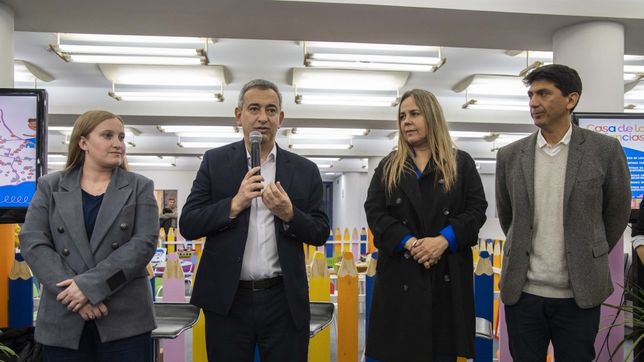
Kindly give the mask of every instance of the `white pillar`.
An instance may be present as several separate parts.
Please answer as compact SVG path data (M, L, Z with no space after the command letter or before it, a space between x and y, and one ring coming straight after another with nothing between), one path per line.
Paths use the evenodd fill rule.
M623 80L624 34L624 25L617 23L600 21L580 24L557 31L553 38L554 62L567 65L577 70L582 80L583 88L579 106L574 110L584 112L623 112L624 103ZM616 349L624 335L623 320L623 313L616 318L614 309L602 307L599 332L595 342L595 348L597 352L601 350L602 354L596 356L598 361L609 360L607 350L614 351L613 360L624 360L623 348ZM624 282L624 251L623 240L620 240L609 255L609 264L615 292L605 301L609 304L620 305ZM602 347L605 339L608 339L609 349ZM614 322L612 329L607 328Z
M580 24L564 28L556 32L553 38L553 44L554 62L572 67L577 70L582 80L583 86L582 94L579 105L575 110L583 112L623 112L624 102L623 62L624 56L624 28L622 24L604 21L599 21Z
M0 88L12 88L14 85L14 67L13 63L14 55L14 15L13 10L6 5L0 2Z

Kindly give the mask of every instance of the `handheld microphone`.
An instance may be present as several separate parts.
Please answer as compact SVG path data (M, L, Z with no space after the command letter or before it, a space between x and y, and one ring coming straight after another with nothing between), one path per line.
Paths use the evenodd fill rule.
M252 131L249 133L249 137L251 145L251 168L255 167L260 166L260 146L263 138L261 133L257 131ZM261 173L259 172L256 174L258 175Z

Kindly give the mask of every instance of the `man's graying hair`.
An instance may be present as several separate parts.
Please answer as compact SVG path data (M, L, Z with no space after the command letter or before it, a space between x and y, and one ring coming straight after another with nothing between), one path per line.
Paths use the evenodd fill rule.
M238 108L241 109L243 108L243 100L245 93L249 90L254 88L258 88L264 90L273 90L277 94L279 102L278 106L282 109L282 96L276 84L267 80L261 79L255 79L246 83L242 88L239 94L238 103Z

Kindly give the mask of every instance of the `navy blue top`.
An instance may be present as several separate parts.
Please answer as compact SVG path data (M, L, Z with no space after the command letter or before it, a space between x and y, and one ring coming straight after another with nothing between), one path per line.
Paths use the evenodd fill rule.
M95 225L99 209L102 203L103 198L104 194L96 196L90 194L82 190L83 213L84 217L85 228L87 233L88 240L91 240L91 236Z

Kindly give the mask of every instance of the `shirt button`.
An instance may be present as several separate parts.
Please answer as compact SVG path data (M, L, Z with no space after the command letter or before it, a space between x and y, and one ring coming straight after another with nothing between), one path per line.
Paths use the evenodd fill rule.
M397 205L403 204L402 203L402 198L398 197L395 202Z
M408 289L408 285L407 284L403 284L403 290L405 293Z
M403 219L402 222L403 225L407 225L408 224L408 220L407 219Z
M57 229L58 232L60 233L64 233L64 228L63 226L59 226Z
M70 251L66 248L64 248L61 253L62 253L63 256L68 256L70 255Z
M450 214L450 211L447 209L443 209L443 215L447 216L448 215Z
M112 242L111 244L111 248L114 250L118 249L120 245L119 244L118 242Z
M124 231L127 230L128 226L128 224L126 223L121 223L120 225L120 229Z

